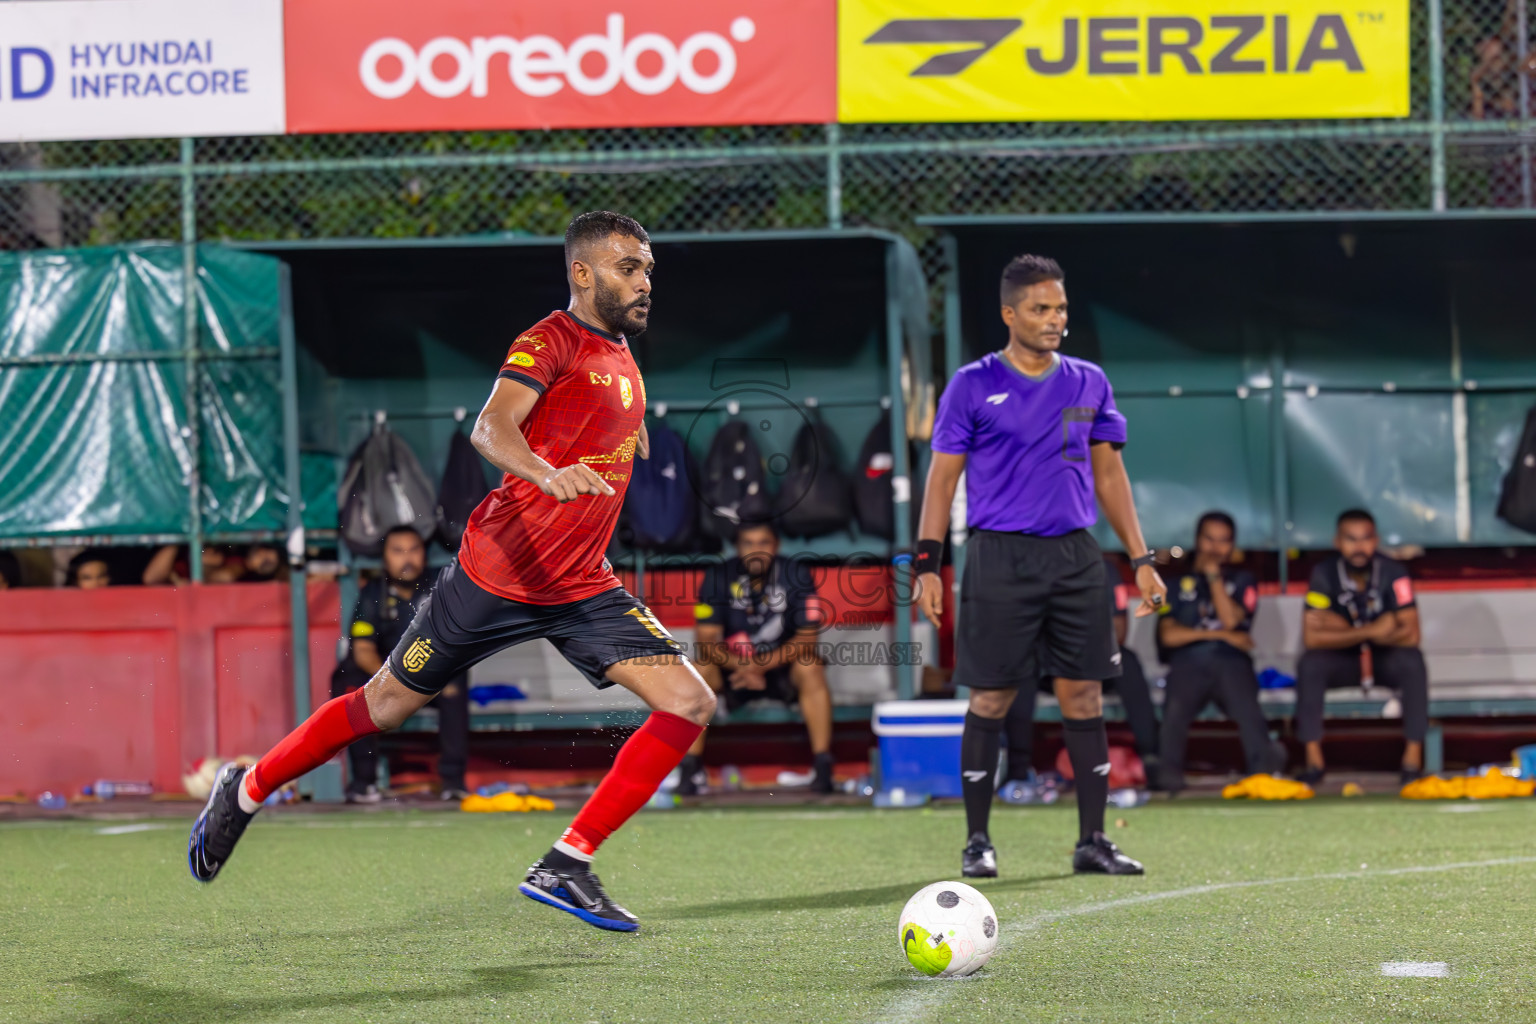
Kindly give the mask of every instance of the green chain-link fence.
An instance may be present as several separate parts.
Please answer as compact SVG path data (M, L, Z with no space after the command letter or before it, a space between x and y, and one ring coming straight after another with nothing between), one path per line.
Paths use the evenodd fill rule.
M1419 0L1412 6L1412 116L1400 121L1102 124L806 125L724 128L337 135L35 144L0 148L0 248L61 247L151 239L184 240L450 236L494 232L559 233L572 212L597 207L623 208L657 231L710 231L867 225L900 230L919 246L931 277L943 269L940 247L914 220L923 214L1018 213L1486 210L1531 209L1536 124L1531 111L1530 21L1517 0Z

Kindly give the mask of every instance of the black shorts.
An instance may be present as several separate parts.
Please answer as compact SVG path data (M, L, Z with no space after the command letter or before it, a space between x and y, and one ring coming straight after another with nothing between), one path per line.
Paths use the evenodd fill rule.
M955 683L978 689L1002 689L1033 685L1042 677L1104 681L1121 674L1112 614L1105 598L1105 571L1101 551L1090 533L1082 529L1056 538L978 530L968 541L961 587Z
M686 653L684 645L672 637L645 606L621 587L575 602L546 606L511 601L480 588L455 561L440 572L434 589L389 657L390 671L407 687L423 694L436 694L456 676L497 651L531 640L546 639L598 689L612 684L604 674L614 663L642 657L673 659Z
M773 700L788 704L798 704L799 693L790 679L790 667L786 664L765 672L765 688L761 690L735 689L731 687L727 671L726 676L725 687L720 695L728 710L735 710L754 701L761 700Z

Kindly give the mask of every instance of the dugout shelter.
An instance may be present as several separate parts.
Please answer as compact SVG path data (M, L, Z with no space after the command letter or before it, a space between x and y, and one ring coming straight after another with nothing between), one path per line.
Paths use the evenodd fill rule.
M0 254L7 329L0 345L1 546L188 544L195 574L203 545L269 540L299 554L335 538L337 482L347 453L381 417L410 442L434 481L441 473L449 431L468 428L515 333L567 304L560 239L502 235L462 239L127 247ZM890 555L910 544L912 520L908 436L931 423L932 379L926 290L916 253L904 239L874 230L655 236L658 272L653 330L635 344L653 416L662 415L699 455L721 422L744 417L758 428L765 458L786 451L807 417L820 417L837 439L844 470L884 406L891 411L896 538L888 543L849 532L784 547L817 556L836 593L851 572L861 640L910 642L913 623L891 603ZM18 755L0 775L0 791L81 785L97 777L152 778L159 789L175 790L186 763L204 755L259 752L322 700L355 593L355 577L309 586L298 572L284 585L0 593L0 640L18 682L0 744ZM524 658L486 669L495 682L554 680L526 703L481 709L476 728L619 725L637 717L636 708L559 676L563 662ZM691 570L635 554L620 573L676 633L692 628ZM869 695L838 711L839 722L866 723L874 695L912 694L919 664L854 666ZM318 796L339 796L339 780L322 771L311 780ZM60 703L85 679L94 699Z

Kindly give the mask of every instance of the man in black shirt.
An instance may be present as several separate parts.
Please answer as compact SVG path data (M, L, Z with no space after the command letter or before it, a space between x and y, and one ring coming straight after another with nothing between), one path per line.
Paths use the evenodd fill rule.
M1406 744L1400 768L1405 784L1422 774L1424 740L1428 725L1428 671L1420 647L1420 624L1412 583L1403 564L1377 553L1378 537L1373 517L1365 510L1351 509L1339 515L1334 545L1340 554L1316 567L1311 577L1304 614L1304 654L1298 666L1296 728L1306 752L1306 772L1300 777L1311 784L1321 780L1325 772L1322 744L1325 691L1330 688L1360 686L1362 677L1361 648L1368 645L1376 682L1400 691Z
M1204 706L1214 698L1228 719L1238 726L1248 774L1274 771L1267 724L1258 700L1258 684L1250 653L1254 646L1250 631L1257 604L1257 582L1251 573L1231 565L1236 536L1234 520L1224 512L1208 512L1198 520L1195 547L1189 569L1170 590L1168 601L1159 611L1158 644L1169 667L1163 713L1161 783L1172 793L1184 788L1184 768L1189 728Z
M1145 672L1136 652L1125 645L1129 624L1127 587L1120 585L1120 573L1110 557L1105 557L1105 599L1113 617L1116 642L1119 647L1121 676L1103 682L1103 692L1119 694L1127 723L1132 732L1135 749L1145 768L1149 785L1157 789L1160 760L1157 718ZM1037 699L1025 689L1010 707L1005 720L1008 777L998 791L1006 803L1029 802L1021 797L1031 786L1034 715ZM1047 676L1042 678L1038 689L1051 692L1055 680Z
M382 576L361 587L350 631L352 657L364 683L379 670L387 653L394 649L432 589L432 581L424 577L426 554L424 542L411 527L400 526L389 531L384 543ZM467 796L465 781L468 738L468 675L462 675L446 685L432 703L438 710L440 753L438 768L444 800L457 800ZM377 801L377 748L371 743L354 743L350 750L353 777L349 785L350 799L360 802ZM344 673L338 672L332 687L345 686Z
M832 708L824 664L814 655L820 627L815 588L807 567L778 556L779 538L773 527L765 524L742 525L735 538L737 556L706 572L695 604L697 667L710 688L723 695L725 706L732 710L754 700L769 699L801 705L814 758L813 790L829 794L833 789ZM701 757L704 739L702 734L682 762L678 793L697 794L702 775Z

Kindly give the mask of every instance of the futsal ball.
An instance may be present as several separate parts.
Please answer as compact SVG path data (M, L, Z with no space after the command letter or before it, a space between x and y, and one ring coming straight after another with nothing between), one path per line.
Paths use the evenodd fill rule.
M982 893L967 884L946 881L932 884L917 892L903 908L899 922L898 940L909 963L928 976L955 977L969 975L984 965L996 951L998 940L998 924L994 908Z
M217 778L218 773L224 762L221 758L206 757L195 761L183 775L182 779L186 792L195 800L206 801Z

